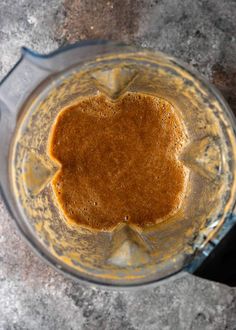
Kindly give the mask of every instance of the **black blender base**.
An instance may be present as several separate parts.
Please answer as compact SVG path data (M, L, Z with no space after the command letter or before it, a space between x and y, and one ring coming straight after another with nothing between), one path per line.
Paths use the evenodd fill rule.
M212 253L207 258L199 267L193 274L200 277L217 282L225 284L231 286L236 286L236 224L230 231L223 239L214 249Z

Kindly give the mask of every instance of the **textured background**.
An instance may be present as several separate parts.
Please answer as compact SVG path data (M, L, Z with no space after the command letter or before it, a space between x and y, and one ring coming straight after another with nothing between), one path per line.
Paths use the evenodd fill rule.
M230 0L155 0L145 1L117 0L111 1L97 0L5 0L0 0L0 80L16 61L20 53L20 46L24 45L40 52L45 53L67 43L90 38L98 38L119 40L157 49L181 58L196 68L220 89L236 114L236 0ZM211 330L236 329L236 290L225 286L189 276L149 289L132 292L113 292L79 285L58 274L36 257L16 232L12 221L0 199L0 330L42 329L59 330L76 329L91 330L96 329L161 330L174 329Z

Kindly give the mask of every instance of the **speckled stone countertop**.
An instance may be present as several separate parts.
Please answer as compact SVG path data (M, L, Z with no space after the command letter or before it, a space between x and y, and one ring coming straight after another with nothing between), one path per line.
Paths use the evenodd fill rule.
M116 0L63 0L0 0L0 80L16 61L20 53L20 46L24 45L43 53L48 52L64 44L84 39L93 38L120 40L160 50L178 57L194 66L220 89L236 114L236 0L152 0L148 1ZM171 282L152 288L128 292L114 292L92 287L86 287L65 278L38 259L17 233L12 220L0 199L0 330L47 329L53 330L82 329L92 329L163 330L171 329L213 330L236 330L236 290L223 285L203 280L189 275Z

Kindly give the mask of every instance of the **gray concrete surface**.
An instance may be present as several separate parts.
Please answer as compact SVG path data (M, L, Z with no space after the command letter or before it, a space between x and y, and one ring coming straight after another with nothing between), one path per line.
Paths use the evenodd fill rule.
M86 38L96 38L117 39L161 50L181 58L194 66L219 87L236 112L236 0L201 0L197 1L185 0L132 1L118 0L113 1L93 0L65 0L64 2L56 0L0 0L0 80L19 57L20 46L24 45L42 52L48 52L63 44ZM65 278L46 265L34 255L24 241L19 237L2 201L0 201L0 330L47 329L53 330L76 329L91 330L96 329L161 330L174 329L211 330L236 329L236 290L216 283L212 283L189 275L177 280L148 289L128 292L113 292L91 287L85 287Z

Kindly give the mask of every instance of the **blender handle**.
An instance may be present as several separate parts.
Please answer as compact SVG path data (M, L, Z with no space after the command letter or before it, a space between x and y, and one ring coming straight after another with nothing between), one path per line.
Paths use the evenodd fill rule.
M200 265L192 274L202 278L221 283L225 284L232 287L236 286L236 225L234 225L232 229L228 232L218 245L214 248L210 254Z

